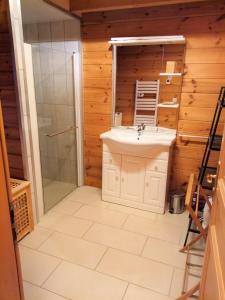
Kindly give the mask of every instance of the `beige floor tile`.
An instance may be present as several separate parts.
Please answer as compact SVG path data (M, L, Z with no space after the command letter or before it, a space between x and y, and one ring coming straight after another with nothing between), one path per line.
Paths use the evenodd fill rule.
M63 262L51 276L44 285L45 288L56 293L74 300L121 300L128 284L125 282L85 268L65 262Z
M25 300L66 300L66 298L59 296L53 293L38 287L26 282L24 282L23 286L24 288Z
M127 220L124 225L124 229L134 232L144 234L154 238L156 238L167 241L172 243L179 244L183 230L183 229L176 225L167 223L159 222L157 222L134 216L130 216Z
M149 238L148 242L146 244L143 252L143 256L160 262L181 268L185 268L186 254L182 253L179 252L180 246L175 244L160 240L159 239Z
M55 233L38 249L42 252L58 257L62 259L70 262L75 263L91 268L95 268L103 255L105 253L106 247L93 243L72 237L59 233Z
M170 286L172 278L173 271L172 267L137 256L120 251L119 250L109 249L105 256L103 258L97 269L100 272L111 275L116 277L152 290L166 295L169 293Z
M54 231L50 230L36 226L34 229L34 231L27 235L24 239L20 241L20 245L22 245L30 248L37 249L53 232Z
M65 214L72 215L82 206L82 204L78 202L76 202L69 200L64 200L59 203L59 204L54 207L53 208L51 211L55 211L60 213L60 212Z
M92 222L87 220L82 219L71 216L66 215L55 212L51 212L49 213L43 217L41 221L38 225L46 228L49 228L56 231L67 234L77 237L82 237L90 227L92 224Z
M174 299L180 296L181 294L183 282L184 274L184 270L183 270L176 268L174 272L171 287L170 292L170 296L173 300ZM188 278L187 285L187 289L192 287L199 282L200 279L193 276L189 276Z
M110 204L106 202L103 202L101 199L101 189L93 187L84 186L78 188L65 199L67 199L71 201L76 201L87 205L91 205L103 207L106 207Z
M34 250L24 247L20 246L20 254L21 262L22 274L23 280L25 280L34 284L41 286L43 283L55 269L59 264L61 260L38 252Z
M147 289L136 286L131 284L128 288L124 297L123 300L172 300L172 299L168 297L154 292Z
M121 205L112 203L111 202L107 208L114 210L123 212L127 214L139 216L145 218L152 220L155 220L156 218L156 214L151 212L145 211L140 209L136 209L134 208Z
M127 231L114 228L105 225L99 224L94 224L86 234L85 233L84 239L95 242L103 244L110 247L115 248L136 254L140 254L143 249L144 244L146 240L145 236L133 233Z
M117 211L115 211L105 208L93 206L90 206L84 205L76 212L74 216L90 220L107 225L118 227L119 227L123 224L127 217L127 214L122 213Z
M156 216L156 220L159 222L168 223L181 226L186 228L188 224L188 214L189 213L185 212L181 214L172 214L167 211L166 212L166 213L162 215L163 214L157 214Z
M54 229L55 224L58 224L63 219L64 215L64 214L56 212L50 211L42 217L41 218L38 224L38 226L46 228Z

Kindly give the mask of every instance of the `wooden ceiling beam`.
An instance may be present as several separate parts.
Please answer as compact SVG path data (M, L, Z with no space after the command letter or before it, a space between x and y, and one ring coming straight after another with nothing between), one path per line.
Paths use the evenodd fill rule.
M68 0L43 0L43 1L56 8L59 9L65 13L69 13L68 14L79 19L81 18L81 15L80 14L75 12L76 11L71 11L70 2L72 1Z
M72 12L79 13L96 12L100 11L115 10L131 8L144 7L158 6L163 5L178 4L182 4L194 2L204 2L208 0L94 0L96 1L90 0L70 0L70 8ZM53 0L56 1L63 1L61 0Z

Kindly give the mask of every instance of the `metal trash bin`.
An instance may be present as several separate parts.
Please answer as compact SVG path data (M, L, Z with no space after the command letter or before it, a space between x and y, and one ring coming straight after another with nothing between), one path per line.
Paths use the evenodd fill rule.
M172 214L180 214L184 212L185 208L185 193L183 192L176 192L178 193L174 193L170 196L169 211Z

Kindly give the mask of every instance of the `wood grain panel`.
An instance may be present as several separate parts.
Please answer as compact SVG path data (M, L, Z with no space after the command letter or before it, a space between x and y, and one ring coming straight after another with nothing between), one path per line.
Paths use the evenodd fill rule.
M117 22L109 24L106 23L90 25L83 25L83 37L86 38L97 38L95 39L101 38L110 39L111 37L124 36L140 36L157 35L160 33L164 35L180 34L184 34L189 33L194 31L199 34L202 32L205 33L222 32L224 31L225 19L217 15L208 16L188 17L184 18L177 16L179 17L170 18L162 20L148 20L128 21L125 23Z
M212 94L194 93L182 93L181 98L181 106L192 107L199 107L208 108L206 107L212 108L212 109L216 107L216 104L218 97L219 94Z
M200 49L196 48L198 49L187 49L186 52L185 62L188 64L192 63L201 64L199 63L206 64L212 64L210 63L219 64L224 64L225 62L225 48L216 48L218 49L212 48L206 48L203 52L201 47Z
M9 21L8 16L8 6L6 0L0 0L0 98L2 105L3 114L5 131L8 155L9 159L10 173L11 178L12 177L24 179L24 175L21 146L20 127L19 119L20 117L20 113L19 108L17 104L17 98L15 81L14 72L15 68L14 67L13 51L11 47L12 39Z
M203 143L187 143L183 142L178 144L177 142L174 152L174 156L185 158L187 157L187 152L190 159L195 159L200 160L202 159L205 148L205 144ZM217 152L212 152L210 158L210 162L215 163L217 162L219 157L219 153Z
M94 39L90 38L90 39L85 38L85 41L83 38L82 44L83 52L103 52L111 51L111 47L107 40L98 39ZM84 56L84 63L86 63L87 56Z
M178 3L183 3L196 2L200 0L166 0L168 1L160 0L138 0L134 1L128 0L116 0L112 1L104 0L97 0L93 1L87 0L71 0L70 3L70 10L76 12L80 13L87 12L94 12L99 11L101 12L105 10L116 10L128 8L130 9L135 8L144 7L148 6L147 7L163 5ZM68 2L68 0L67 1L63 0L51 0L52 2L61 3Z
M194 107L186 107L182 106L180 109L179 118L180 120L205 121L212 122L214 112L213 108L204 108L200 107L197 109ZM225 120L225 112L223 111L222 111L220 119L223 123Z
M201 64L196 63L192 64L186 64L184 76L184 78L196 78L194 79L203 78L216 79L214 78L222 79L220 78L224 79L225 77L225 64L220 63L214 64L213 63L207 64L209 63Z
M105 104L107 103L103 102L102 102L100 106L99 102L86 102L84 106L84 110L85 114L93 114L91 113L95 114L98 113L102 114L106 113L111 114L111 107Z
M165 6L166 7L142 8L130 10L110 11L99 13L85 14L82 29L83 37L84 65L98 65L111 65L111 50L107 41L112 37L127 36L146 36L153 35L182 34L186 37L185 74L182 84L180 104L181 108L178 124L178 131L182 133L205 135L209 133L211 122L220 88L225 85L225 50L225 20L224 16L225 6L225 1L206 1L201 3ZM174 163L170 188L185 188L191 171L198 173L198 169L204 149L204 143L181 141L178 137L174 154ZM85 114L110 114L111 108L111 78L98 78L100 72L97 68L96 74L91 73L92 78L85 76L84 83ZM97 133L105 131L112 124L109 117L107 126L99 123L92 128L88 123L85 138L86 160L90 156L101 157L101 148L99 144L95 148L94 144L90 145L87 141L93 137L97 139ZM117 84L122 88L118 99L120 104L117 108L124 112L130 112L133 108L129 90L133 84L127 77L120 77ZM89 160L86 184L101 186L101 172L100 161L98 168ZM179 95L180 89L178 79L174 79L170 88L162 81L161 88L161 100L170 100L172 95ZM168 120L174 120L173 112L159 110L160 125L169 124ZM135 53L137 59L145 61L149 51L147 47L143 47L137 51L133 46L128 50ZM147 63L151 64L160 57L162 49L159 45L156 52L155 49ZM171 47L167 57L174 57L179 51ZM124 117L126 122L130 122L132 118L128 115ZM216 163L217 155L211 158L212 163ZM219 124L219 132L222 132L223 124ZM124 61L129 62L129 58L124 55ZM102 106L105 105L105 113ZM94 101L93 105L89 104Z
M187 42L186 45L186 49L202 49L215 48L215 49L223 47L221 48L224 48L225 46L225 33L223 30L222 32L206 33L197 33L193 35L194 34L188 33L186 35Z
M112 73L112 69L111 65L99 65L93 64L88 65L84 65L83 70L84 78L110 78L111 80Z
M210 130L211 124L211 122L198 121L188 120L179 120L178 123L178 132L182 133L186 133L196 135L200 135L207 136ZM224 123L220 123L218 127L218 132L221 134L223 130ZM213 115L213 112L212 113Z
M128 20L140 20L158 19L173 18L178 16L183 17L189 17L205 15L221 15L221 12L225 10L225 6L224 2L220 1L211 1L209 2L201 3L201 5L191 3L183 5L175 5L160 7L153 7L155 8L150 7L131 9L125 9L118 11L108 11L92 13L88 13L84 14L83 18L84 24L96 24L104 22L110 23L115 22L125 22Z
M189 93L200 93L211 94L215 94L219 93L221 87L224 86L225 82L225 78L223 79L207 79L203 77L204 78L194 78L190 79L185 78L183 79L182 92ZM208 75L207 73L206 77Z
M103 80L103 78L94 78L84 77L84 85L83 83L84 89L88 88L89 89L95 89L93 90L99 89L104 91L107 90L112 87L112 82L111 78L107 78Z
M112 64L112 53L111 51L105 52L107 51L101 51L97 52L91 51L88 52L84 51L83 56L83 57L85 61L85 65L105 65L107 64L110 65Z
M174 129L178 128L177 127L177 120L178 122L177 115L177 110L175 109L164 108L160 108L158 109L157 124L158 126L163 127Z

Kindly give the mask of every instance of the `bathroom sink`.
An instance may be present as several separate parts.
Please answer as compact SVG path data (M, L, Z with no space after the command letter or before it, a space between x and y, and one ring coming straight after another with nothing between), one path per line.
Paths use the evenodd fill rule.
M134 127L128 127L122 126L120 127L115 127L108 131L100 135L100 138L105 141L110 141L116 143L127 145L148 146L170 146L174 143L176 136L176 130L158 127L146 127L146 129L142 131L140 136L137 131L137 127L133 126Z

